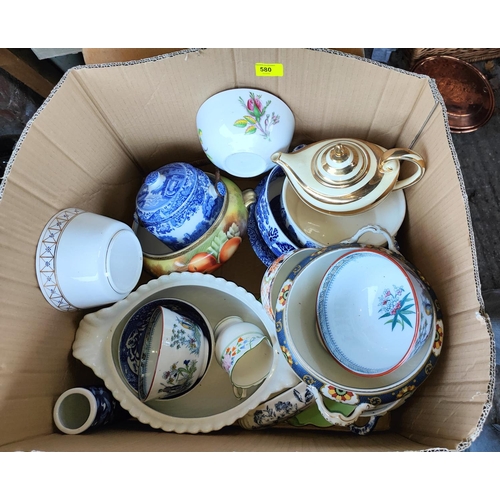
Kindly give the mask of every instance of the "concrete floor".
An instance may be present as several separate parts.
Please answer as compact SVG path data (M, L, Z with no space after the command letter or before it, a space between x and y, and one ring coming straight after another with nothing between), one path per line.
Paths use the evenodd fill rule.
M500 60L495 60L490 71L485 70L486 62L474 63L488 78L494 92L497 105L493 116L485 126L474 132L463 134L453 134L453 141L459 158L469 202L474 232L481 284L486 311L490 315L495 335L495 344L500 346L500 233L498 229L500 225L500 114L498 107L500 103ZM492 408L481 434L468 451L500 451L500 360L497 354L495 395Z

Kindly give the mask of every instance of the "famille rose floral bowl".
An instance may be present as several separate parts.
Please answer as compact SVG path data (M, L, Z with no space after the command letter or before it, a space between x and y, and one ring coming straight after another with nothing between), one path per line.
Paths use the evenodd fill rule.
M266 177L256 203L255 214L257 225L262 236L267 245L277 257L298 248L297 244L293 242L286 232L285 226L281 219L281 196L285 175L284 171L279 166L275 166Z
M440 354L443 338L443 321L438 301L433 291L420 273L397 252L386 232L389 249L379 248L377 250L397 259L418 278L432 300L428 307L422 307L420 311L420 328L428 330L432 333L423 338L423 344L412 357L390 372L376 377L366 377L348 370L335 360L323 345L317 332L316 300L321 282L327 271L335 261L353 250L364 249L371 246L353 242L359 237L359 232L350 242L319 249L294 267L281 286L276 305L275 320L277 335L283 354L298 377L308 385L324 418L333 425L350 426L362 415L377 415L400 404L414 393L434 369ZM326 408L323 397L347 406L341 411L331 412Z
M233 256L247 232L248 211L246 205L246 193L242 193L235 183L222 176L221 181L226 188L221 209L218 216L208 230L194 242L180 250L174 251L153 235L141 224L136 213L133 228L142 246L144 269L154 277L184 271L210 273L217 269ZM207 174L214 183L216 178L211 174Z
M259 175L271 169L274 165L270 158L272 154L279 151L288 152L295 128L295 121L292 111L282 100L269 92L248 88L237 88L223 91L212 96L201 105L197 113L196 122L200 143L208 159L219 168L237 177L247 178Z
M202 380L206 373L210 359L210 353L214 351L211 342L214 336L204 337L201 325L192 319L164 306L157 306L150 317L145 333L139 364L139 375L138 394L141 401L171 399L183 396ZM207 322L207 327L211 328Z
M136 197L136 213L143 226L161 241L173 250L180 250L199 239L210 228L221 211L226 186L221 182L214 185L208 175L201 170L187 163L177 162L168 164L148 174Z
M162 276L139 287L124 299L110 306L84 316L77 330L73 350L74 357L93 370L104 383L122 407L141 422L168 432L189 433L210 432L234 423L273 394L297 385L298 378L281 354L273 322L269 319L262 306L254 296L236 284L209 274L183 272ZM199 309L206 317L210 325L215 325L228 315L236 315L258 326L268 337L273 347L273 360L271 369L265 380L259 385L248 389L246 398L242 401L235 398L232 385L226 372L216 363L210 363L206 374L202 381L180 398L142 402L122 372L120 358L120 341L125 325L139 309L155 300L177 299L185 301Z
M416 354L431 332L431 324L433 320L432 299L420 280L408 272L405 265L388 253L374 248L355 249L336 260L326 272L319 286L316 307L318 329L325 347L346 369L363 376L378 376L390 373ZM426 325L420 325L420 316L426 315L430 320Z

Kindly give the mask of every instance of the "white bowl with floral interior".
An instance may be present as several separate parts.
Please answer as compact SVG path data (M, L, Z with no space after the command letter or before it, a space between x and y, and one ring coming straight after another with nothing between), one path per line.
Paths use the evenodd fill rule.
M417 283L417 278L411 275L400 261L389 254L375 248L354 249L335 261L326 272L319 286L316 304L318 329L325 347L346 369L363 376L379 376L392 372L417 353L430 333L430 329L420 329L420 312L427 305L432 303L428 291Z
M280 350L274 326L261 305L254 296L234 283L210 274L192 273L173 273L150 281L114 305L86 315L82 320L77 330L73 350L74 357L93 370L104 382L124 409L141 422L165 431L181 433L191 433L210 432L232 424L273 394L297 385L297 377L280 354ZM273 361L269 375L261 384L250 389L246 399L238 400L234 395L232 386L226 372L216 363L211 363L202 381L181 398L170 400L158 400L142 403L122 372L120 358L120 341L123 329L136 311L149 302L168 298L183 300L192 304L204 314L212 326L228 315L236 315L259 326L267 335L273 347Z
M259 175L271 169L274 165L270 158L275 151L288 152L295 128L295 121L292 111L284 101L269 92L250 88L237 88L223 91L212 96L200 105L196 118L196 124L201 145L208 159L219 168L237 177L249 178Z

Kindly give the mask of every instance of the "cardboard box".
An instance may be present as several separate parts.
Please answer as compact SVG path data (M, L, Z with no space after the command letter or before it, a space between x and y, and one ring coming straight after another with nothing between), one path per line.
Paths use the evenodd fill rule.
M0 403L0 451L27 450L95 451L392 451L438 449L466 450L480 431L490 407L493 388L493 338L488 317L484 314L470 215L460 169L447 124L444 104L432 80L401 71L355 56L329 50L287 49L190 49L139 62L79 67L69 70L27 126L6 170L8 174L0 189L1 266ZM421 270L433 287L444 311L445 339L440 361L430 377L403 406L391 414L390 429L361 438L350 433L321 430L274 428L263 431L247 431L234 426L213 433L190 435L160 432L133 421L86 435L66 436L54 431L51 411L58 396L68 388L98 381L93 373L70 355L75 332L85 312L62 313L49 306L39 291L35 275L34 253L41 230L53 214L66 207L77 207L131 223L136 193L145 174L169 162L204 159L195 128L196 110L206 98L225 89L244 86L261 88L277 95L290 105L297 120L293 145L336 137L358 137L387 147L411 147L427 159L429 169L421 182L406 191L408 213L398 238L403 254ZM235 256L220 269L220 275L258 296L263 269L246 240ZM256 76L256 63L282 63L283 77ZM242 189L255 185L257 179L234 179Z

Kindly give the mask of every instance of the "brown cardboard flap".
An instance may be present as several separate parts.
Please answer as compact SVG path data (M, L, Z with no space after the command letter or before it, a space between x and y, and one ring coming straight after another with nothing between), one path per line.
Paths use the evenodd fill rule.
M99 109L142 168L152 170L169 161L198 159L201 152L195 124L197 109L208 97L223 90L236 87L262 88L277 95L291 107L296 118L295 143L306 142L334 137L359 137L390 147L396 144L401 135L406 147L418 132L435 104L427 87L426 79L390 70L379 65L367 63L356 57L342 55L328 51L296 49L218 49L168 54L146 62L76 69L78 78ZM284 78L269 78L256 76L255 65L260 62L281 63L284 69ZM319 80L325 81L325 94L314 91Z
M354 440L351 434L323 431L311 431L296 429L292 431L280 429L269 429L258 431L248 431L235 427L227 427L214 433L193 436L157 431L131 421L121 426L77 436L64 435L56 433L0 447L0 452L13 451L44 451L121 452L125 451L144 452L166 451L171 452L311 452L398 451L418 451L426 448L404 437L388 432L370 435L369 441L363 437Z

